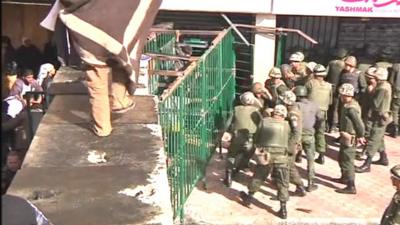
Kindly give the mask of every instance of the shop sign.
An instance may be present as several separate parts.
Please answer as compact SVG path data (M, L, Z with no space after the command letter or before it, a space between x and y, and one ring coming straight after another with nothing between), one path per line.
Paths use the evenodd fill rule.
M273 0L272 10L273 14L298 15L334 16L357 17L381 17L400 18L400 0Z

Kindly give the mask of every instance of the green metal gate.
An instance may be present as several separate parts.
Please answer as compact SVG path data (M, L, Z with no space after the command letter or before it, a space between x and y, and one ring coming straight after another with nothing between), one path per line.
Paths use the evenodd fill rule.
M185 202L197 182L204 177L206 166L217 145L218 141L232 114L235 95L235 53L233 45L234 38L231 29L227 29L218 33L206 51L189 65L170 85L161 92L159 91L161 75L156 73L152 74L150 90L155 94L159 95L160 101L158 105L164 143L168 158L168 174L171 191L171 199L175 218L179 216L183 220ZM146 46L145 51L172 55L176 55L172 47L176 37L170 34L160 34ZM169 70L173 68L173 63L155 59L153 68Z

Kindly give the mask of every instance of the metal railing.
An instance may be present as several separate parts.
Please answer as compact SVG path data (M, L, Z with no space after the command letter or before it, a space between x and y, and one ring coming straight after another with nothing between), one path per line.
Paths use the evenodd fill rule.
M233 112L233 103L235 96L235 53L233 45L234 38L230 29L219 32L213 40L210 46L197 60L189 61L190 65L183 71L177 71L175 78L162 93L152 92L160 95L159 112L164 144L168 158L168 174L171 191L171 199L175 218L179 217L182 223L184 214L184 204L197 182L204 177L207 164ZM171 64L167 64L167 60L159 60L155 59L153 67L170 69ZM152 82L150 90L156 90L159 82ZM154 51L165 54L171 54L168 48L162 48L167 51ZM150 76L160 80L160 75L155 72ZM150 47L146 47L147 52L154 50ZM164 39L159 41L169 44ZM157 48L165 47L159 44Z

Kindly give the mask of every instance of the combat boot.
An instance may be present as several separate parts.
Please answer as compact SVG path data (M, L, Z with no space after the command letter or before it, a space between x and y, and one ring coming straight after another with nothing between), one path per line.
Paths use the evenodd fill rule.
M379 152L380 156L379 160L375 161L372 162L372 164L382 165L384 166L388 166L389 162L388 161L387 155L384 149L383 151Z
M242 191L240 193L240 197L242 200L243 205L246 205L244 206L249 207L251 204L253 200L253 196L254 194L253 192L249 192L248 194Z
M348 180L347 185L345 188L341 189L340 189L335 190L336 192L344 194L356 194L356 190L354 182L354 180Z
M318 189L318 186L314 183L315 182L311 179L308 180L308 185L306 189L308 192L311 192Z
M295 195L302 197L306 196L306 191L303 185L298 185L296 186Z
M359 173L370 172L370 168L372 160L372 157L368 156L366 160L364 162L362 166L358 167L355 168L355 172Z
M278 216L282 219L287 219L287 215L286 202L282 201L280 203L280 210L278 212Z
M225 172L225 177L224 182L227 187L231 187L232 183L232 173L233 173L232 169L227 169Z
M324 164L325 162L325 160L324 153L320 153L317 159L315 159L315 162L319 164Z

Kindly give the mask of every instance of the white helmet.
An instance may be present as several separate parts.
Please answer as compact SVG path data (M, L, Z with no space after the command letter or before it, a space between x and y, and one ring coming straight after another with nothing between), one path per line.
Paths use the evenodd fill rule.
M285 91L281 97L280 95L280 98L283 102L284 104L289 105L293 105L295 103L296 99L296 95L291 91Z
M372 67L368 68L365 72L365 76L367 77L374 78L376 77L375 74L377 70L377 68L375 67Z
M388 71L387 69L382 67L378 67L375 72L375 77L379 80L387 80L388 78Z
M317 64L318 63L312 61L308 63L307 62L306 66L310 71L314 71L314 69Z
M327 74L326 69L323 65L319 64L318 64L314 67L313 71L314 75L319 76L326 76Z
M354 88L352 84L348 83L345 83L341 85L339 89L339 94L347 96L349 96L353 97L354 95Z
M272 112L276 115L279 115L285 117L287 116L287 110L285 106L280 104L276 105L274 108L274 112Z
M280 69L276 67L273 67L270 71L269 73L269 77L278 78L282 78L282 74Z
M240 100L243 105L252 105L255 101L255 97L253 93L253 92L248 91L244 93L240 96Z
M289 61L302 62L304 59L304 54L301 52L296 52L292 54L291 54L289 58Z

